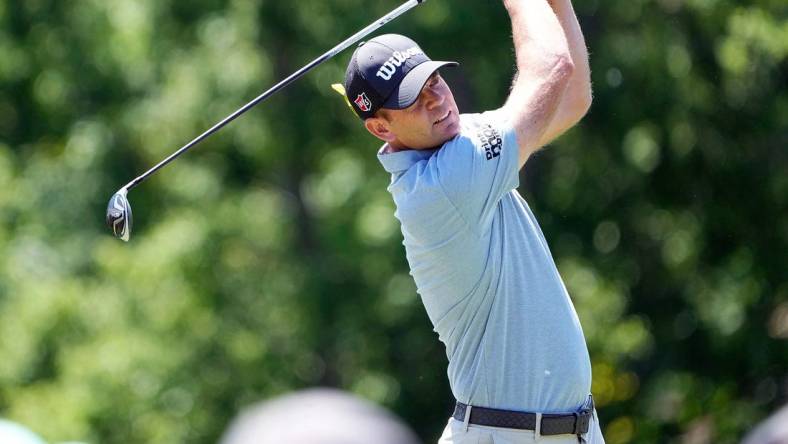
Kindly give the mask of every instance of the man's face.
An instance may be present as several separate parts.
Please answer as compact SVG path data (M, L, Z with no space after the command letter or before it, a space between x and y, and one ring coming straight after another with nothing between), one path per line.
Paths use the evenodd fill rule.
M411 149L426 149L438 147L459 133L459 112L450 88L436 71L428 80L422 89L417 101L409 107L401 110L381 109L377 116L366 120L365 125L372 134L387 142L394 150Z

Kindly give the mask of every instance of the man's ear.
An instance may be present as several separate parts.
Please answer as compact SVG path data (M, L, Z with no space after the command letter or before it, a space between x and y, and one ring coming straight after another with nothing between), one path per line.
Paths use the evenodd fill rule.
M391 142L397 138L391 131L388 121L381 117L371 117L364 120L364 125L369 132L376 137L385 142Z

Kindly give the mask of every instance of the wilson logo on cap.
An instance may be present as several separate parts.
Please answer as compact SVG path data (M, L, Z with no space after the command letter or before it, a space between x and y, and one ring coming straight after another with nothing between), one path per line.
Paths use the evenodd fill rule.
M402 52L395 50L393 54L376 73L377 76L382 78L387 81L391 79L397 68L410 58L416 55L423 53L417 45Z
M357 96L357 98L353 101L362 112L366 112L370 110L371 108L371 103L367 96L366 97L366 93L362 93Z

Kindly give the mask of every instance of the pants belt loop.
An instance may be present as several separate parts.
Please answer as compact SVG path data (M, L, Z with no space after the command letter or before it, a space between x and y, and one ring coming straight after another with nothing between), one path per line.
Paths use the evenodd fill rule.
M467 405L465 412L463 424L464 426L464 432L466 432L467 434L468 429L472 406L471 405Z
M542 417L542 413L535 413L536 417L536 421L534 431L535 435L534 437L534 441L539 441L541 437L541 429Z

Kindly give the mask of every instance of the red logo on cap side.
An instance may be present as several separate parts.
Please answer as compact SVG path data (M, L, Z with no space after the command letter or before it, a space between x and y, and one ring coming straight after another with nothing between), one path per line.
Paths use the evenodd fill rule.
M353 101L362 112L366 112L370 110L371 108L371 103L365 93L362 93L358 95L358 97Z

